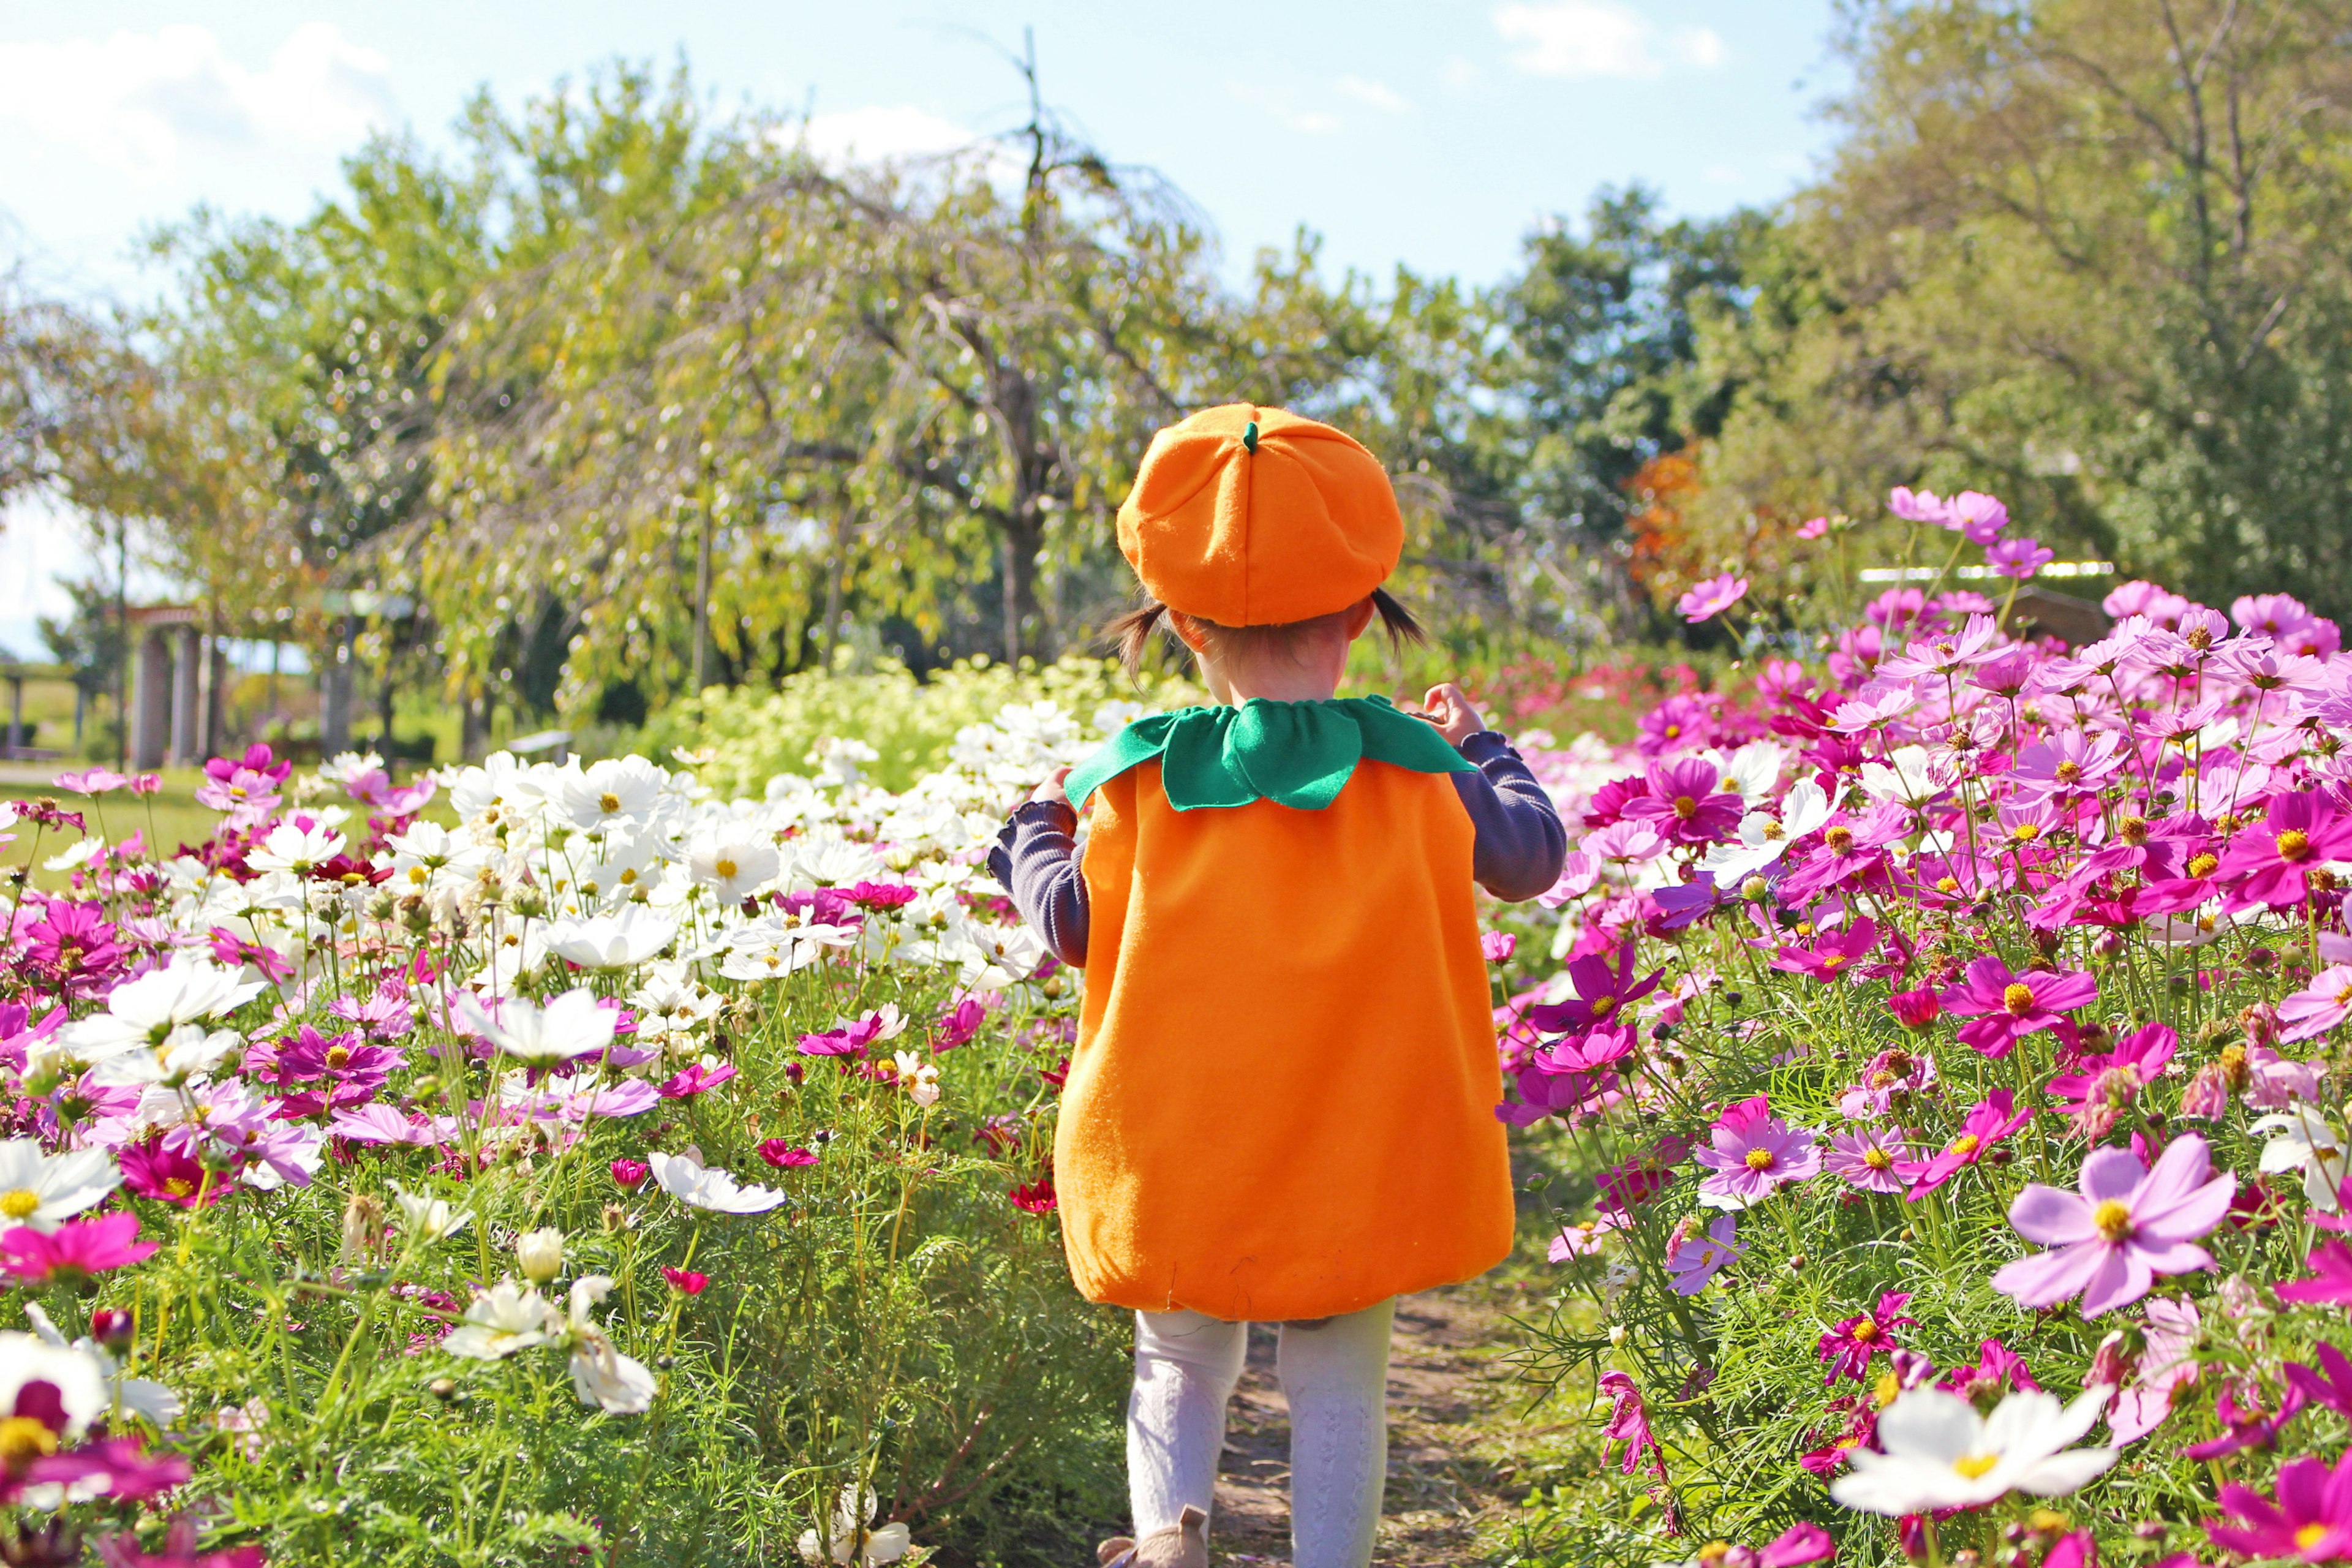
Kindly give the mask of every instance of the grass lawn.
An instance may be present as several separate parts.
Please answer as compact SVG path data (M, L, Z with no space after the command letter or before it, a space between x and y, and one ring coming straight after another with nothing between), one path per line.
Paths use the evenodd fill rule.
M47 797L83 816L89 834L103 833L117 843L137 831L168 854L184 843L194 845L210 837L219 814L194 802L193 793L203 774L194 769L167 771L161 793L140 799L119 791L95 800L55 789L33 779L34 764L10 764L12 773L23 775L0 780L0 798L22 802ZM76 839L70 830L45 830L20 821L14 828L16 842L0 846L0 867L33 866L33 885L52 890L69 887L69 872L51 871L39 864L68 848ZM84 764L59 763L58 771L71 771Z

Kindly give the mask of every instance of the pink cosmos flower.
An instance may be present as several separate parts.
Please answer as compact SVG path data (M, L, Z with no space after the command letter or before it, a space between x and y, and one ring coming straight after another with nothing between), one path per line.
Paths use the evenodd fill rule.
M1941 997L1933 988L1924 988L1891 994L1887 999L1889 1008L1900 1024L1908 1029L1921 1029L1935 1022L1942 1014Z
M1906 1292L1885 1292L1871 1313L1848 1317L1819 1339L1818 1358L1831 1363L1824 1386L1832 1386L1843 1377L1866 1382L1869 1363L1877 1352L1894 1349L1894 1331L1901 1326L1916 1326L1916 1321L1902 1312L1911 1295Z
M1712 764L1693 757L1652 764L1647 775L1648 793L1625 804L1625 816L1650 821L1668 841L1680 845L1707 844L1731 837L1738 829L1744 805L1740 795L1720 790L1721 773Z
M1488 963L1507 963L1515 952L1517 939L1514 933L1487 931L1481 933L1481 953Z
M1051 1174L1047 1174L1032 1183L1022 1184L1012 1189L1010 1195L1014 1206L1033 1215L1041 1215L1055 1212L1059 1205Z
M2267 1450L2275 1446L2279 1435L2305 1405L2307 1397L2300 1388L2290 1384L2273 1408L2261 1403L2261 1390L2249 1382L2235 1381L2223 1386L2216 1400L2216 1414L2225 1427L2221 1436L2181 1448L2181 1457L2196 1460L2212 1459L2250 1449Z
M662 1276L672 1287L688 1296L698 1295L709 1285L709 1275L700 1272L664 1266L661 1269Z
M1865 916L1841 929L1818 933L1810 948L1782 943L1770 962L1771 969L1805 974L1817 981L1832 984L1843 976L1861 973L1860 961L1866 959L1878 944L1879 928L1875 921Z
M2321 1341L2315 1348L2315 1359L2321 1364L2317 1367L2290 1362L2282 1368L2283 1375L2290 1385L2300 1390L2310 1403L2322 1405L2346 1416L2352 1416L2352 1360L2333 1345Z
M814 1165L820 1158L813 1149L793 1145L779 1138L762 1141L756 1150L764 1162L777 1168L791 1168Z
M2120 1390L2106 1416L2116 1444L2128 1444L2156 1428L2169 1415L2176 1392L2197 1382L2201 1369L2193 1353L2201 1330L2201 1316L2193 1302L2150 1299L2145 1310L2144 1345L2133 1380Z
M1950 527L1948 506L1935 491L1923 489L1916 491L1907 487L1896 486L1889 492L1888 506L1894 515L1907 521L1929 523L1938 526Z
M2042 1390L2023 1359L2007 1348L1998 1337L1983 1340L1974 1363L1950 1368L1937 1380L1937 1386L1970 1401L1981 1410L1990 1410L2012 1391L2034 1392Z
M1722 1269L1741 1256L1744 1249L1736 1244L1736 1218L1728 1213L1717 1217L1702 1236L1685 1237L1670 1249L1665 1263L1672 1277L1668 1288L1678 1295L1696 1295Z
M2008 777L2022 795L2072 796L2095 794L2125 765L2126 758L2115 735L2066 730L2053 739L2036 742L2019 750Z
M1583 1031L1611 1021L1654 990L1664 973L1663 966L1638 979L1634 978L1635 945L1630 942L1608 952L1572 958L1562 971L1574 994L1560 1002L1529 1008L1527 1016L1531 1026L1544 1033Z
M1950 499L1946 504L1942 526L1962 532L1969 542L1980 547L1990 546L2010 522L2010 515L2004 503L1990 494L1965 489Z
M1710 1130L1711 1146L1698 1150L1694 1157L1715 1173L1702 1180L1698 1191L1702 1205L1734 1211L1748 1207L1787 1184L1811 1178L1821 1169L1821 1155L1811 1130L1790 1127L1769 1112L1767 1096L1756 1096L1728 1108Z
M1960 1040L1990 1058L2006 1058L2020 1038L2058 1024L2061 1013L2085 1005L2097 996L2097 984L2088 973L2030 971L2014 974L1999 957L1988 956L1970 963L1961 984L1944 993L1943 1002L1949 1013L1974 1020L1958 1030Z
M2024 1237L2052 1249L2009 1263L1992 1277L1993 1286L2030 1308L2047 1307L2080 1294L2083 1316L2091 1318L2141 1299L2159 1274L2176 1274L2211 1268L2211 1255L2195 1243L2221 1222L2236 1188L2233 1177L2211 1174L2209 1147L2201 1137L2185 1133L2167 1147L2152 1170L2127 1148L2104 1148L2091 1152L2083 1163L2079 1194L2029 1184L2010 1206L2010 1222Z
M80 1284L103 1272L139 1262L156 1252L160 1243L138 1241L139 1219L133 1213L119 1212L69 1220L47 1234L20 1226L0 1236L0 1270L18 1285Z
M95 766L82 771L59 773L53 781L54 786L77 795L95 796L123 787L131 782L128 776L100 766Z
M2282 1465L2277 1475L2275 1502L2241 1483L2225 1484L2217 1495L2221 1507L2244 1523L2236 1525L2208 1520L2204 1526L2212 1542L2226 1549L2253 1558L2291 1558L2314 1564L2352 1558L2352 1449L2345 1451L2331 1469L2317 1458L2301 1458Z
M183 1515L173 1520L167 1531L163 1553L151 1555L140 1550L135 1536L128 1532L110 1534L99 1542L96 1547L102 1568L265 1568L265 1550L257 1545L242 1546L218 1552L199 1552L196 1548L196 1522L193 1517Z
M2119 620L2133 615L2140 615L2159 625L2173 626L2191 602L2155 584L2142 580L2134 580L2121 584L2108 594L2102 602L2102 608L2112 617Z
M2274 1287L2274 1294L2282 1300L2305 1304L2326 1304L2352 1307L2352 1247L2338 1239L2322 1242L2306 1258L2305 1266L2313 1272L2310 1279L2280 1283Z
M117 1501L134 1501L167 1492L185 1482L193 1472L189 1461L176 1455L150 1455L139 1438L117 1436L89 1443L76 1448L36 1458L10 1479L29 1486L49 1484L80 1488L76 1496L98 1495ZM142 1559L142 1563L166 1563L166 1558ZM113 1563L100 1545L101 1562Z
M1925 1161L1906 1168L1912 1183L1906 1201L1916 1202L1950 1180L1961 1169L1984 1160L1997 1145L2031 1120L2032 1110L2013 1110L2014 1091L2004 1089L1993 1092L1966 1113L1960 1131L1940 1151Z
M121 1149L118 1158L125 1186L134 1194L187 1208L215 1204L227 1196L234 1179L218 1173L209 1178L201 1162L158 1138Z
M2291 1042L2312 1038L2327 1032L2352 1016L2352 965L2337 964L2320 971L2304 989L2281 1000L2276 1006L2281 1026L2280 1040Z
M657 1093L663 1099L687 1099L705 1093L735 1078L739 1072L737 1067L730 1062L713 1068L694 1062L658 1086Z
M1674 1167L1691 1151L1687 1139L1669 1134L1647 1150L1604 1170L1595 1181L1600 1192L1598 1205L1604 1213L1620 1215L1656 1195L1664 1187L1677 1179Z
M2172 1028L2152 1023L2123 1037L2112 1052L2087 1057L2076 1063L2076 1070L2053 1079L2048 1087L2049 1097L2068 1108L2081 1134L2093 1142L2105 1136L2122 1111L2136 1103L2140 1089L2155 1081L2177 1051L2178 1038Z
M644 1184L650 1174L650 1167L646 1163L626 1158L616 1158L611 1163L610 1170L614 1183L625 1190L634 1192Z
M1995 574L2022 581L2034 575L2040 568L2054 559L2055 552L2029 537L1994 542L1986 549L1987 564Z
M2336 811L2312 793L2288 793L2273 797L2262 823L2241 830L2230 841L2217 870L2232 911L2263 906L2277 908L2301 903L2308 895L2308 872L2328 861L2352 858L2352 818Z
M1909 1183L1903 1172L1909 1164L1906 1130L1895 1126L1879 1130L1832 1134L1823 1159L1823 1168L1858 1190L1882 1194L1901 1193Z
M1622 1228L1626 1217L1622 1210L1612 1214L1601 1214L1590 1222L1564 1226L1549 1243L1547 1258L1553 1263L1562 1263L1572 1258L1592 1256L1599 1251L1601 1242L1609 1235Z
M1640 1466L1645 1451L1655 1474L1661 1481L1666 1478L1661 1453L1646 1417L1646 1411L1640 1390L1624 1372L1613 1371L1601 1374L1597 1386L1612 1399L1612 1411L1602 1428L1604 1461L1609 1443L1622 1440L1626 1446L1619 1467L1622 1474L1633 1475Z
M1830 519L1825 515L1810 519L1794 531L1795 537L1803 540L1814 540L1825 536L1830 528Z
M934 1026L933 1050L942 1052L967 1044L975 1037L985 1016L985 1007L977 998L966 997L944 1013Z
M1726 574L1700 583L1681 595L1675 607L1691 625L1702 622L1727 609L1743 598L1750 586L1747 577Z

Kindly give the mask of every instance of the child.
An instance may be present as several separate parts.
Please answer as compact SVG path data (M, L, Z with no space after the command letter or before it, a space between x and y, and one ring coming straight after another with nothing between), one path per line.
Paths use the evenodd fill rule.
M1436 687L1417 716L1376 699L1334 700L1351 643L1377 615L1393 637L1420 637L1412 619L1381 587L1402 547L1402 522L1386 475L1371 454L1336 429L1276 410L1231 405L1200 412L1156 436L1118 521L1120 545L1151 602L1115 625L1131 668L1162 619L1193 653L1217 705L1143 718L1013 814L990 867L1059 959L1087 973L1079 1033L1060 1109L1054 1169L1072 1277L1087 1299L1138 1311L1128 1451L1137 1543L1107 1542L1102 1559L1145 1568L1207 1568L1202 1531L1249 1321L1281 1322L1277 1366L1291 1414L1294 1568L1360 1568L1370 1563L1385 1473L1385 1382L1393 1297L1476 1276L1507 1255L1514 1230L1497 1057L1473 881L1510 900L1534 898L1558 878L1566 835L1542 788L1454 685ZM1074 836L1090 806L1083 856Z

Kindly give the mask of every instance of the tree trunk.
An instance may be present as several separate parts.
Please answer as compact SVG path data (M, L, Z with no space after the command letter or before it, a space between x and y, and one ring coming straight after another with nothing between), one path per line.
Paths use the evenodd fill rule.
M1037 556L1042 544L1043 527L1033 517L1013 522L1004 527L1003 543L1003 622L1005 658L1016 663L1029 648L1024 630L1040 617L1035 588Z

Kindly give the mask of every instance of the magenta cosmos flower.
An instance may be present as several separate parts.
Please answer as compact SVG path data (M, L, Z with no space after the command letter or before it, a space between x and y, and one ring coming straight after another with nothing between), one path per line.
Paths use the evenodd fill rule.
M2308 895L2308 873L2328 861L2352 858L2352 821L2308 793L2287 793L2272 798L2262 824L2241 830L2230 841L2217 869L2232 910L2262 906L2283 907L2302 902Z
M2021 580L2030 578L2053 559L2055 552L2030 537L1995 542L1987 548L1987 564L1995 574Z
M2030 1308L2045 1308L2080 1294L2083 1316L2094 1317L2142 1298L2157 1277L2210 1268L2212 1257L2196 1241L2214 1229L2227 1213L2236 1184L2230 1173L2212 1174L2206 1142L2191 1133L2171 1142L2151 1171L2127 1148L2095 1150L2084 1162L2079 1194L2033 1183L2018 1194L2008 1214L2012 1226L2026 1238L2052 1249L2005 1265L1993 1278L1993 1286Z
M0 1237L0 1269L16 1284L37 1287L57 1284L79 1284L99 1274L142 1261L157 1251L159 1244L137 1240L140 1224L134 1213L118 1212L68 1221L48 1234L21 1226Z
M1626 1445L1620 1465L1622 1474L1632 1475L1640 1466L1645 1449L1656 1475L1663 1480L1665 1476L1660 1451L1646 1417L1646 1411L1640 1391L1627 1373L1614 1370L1601 1375L1598 1390L1610 1395L1612 1402L1612 1411L1602 1429L1604 1461L1609 1443L1622 1439Z
M1994 1148L2031 1119L2032 1110L2013 1110L2014 1092L2007 1089L1995 1091L1966 1113L1961 1129L1945 1147L1927 1160L1906 1168L1912 1185L1906 1198L1913 1203L1947 1183L1963 1168L1982 1161Z
M1563 971L1575 994L1560 1002L1529 1008L1527 1016L1531 1026L1545 1033L1580 1032L1609 1022L1628 1005L1642 999L1655 989L1664 973L1663 967L1637 980L1633 976L1635 955L1633 944L1628 943L1607 954L1590 954L1570 960Z
M1675 844L1690 845L1709 843L1729 837L1738 830L1743 804L1741 796L1720 789L1722 773L1713 764L1692 757L1653 764L1647 774L1648 794L1625 801L1623 816L1651 821L1662 836Z
M1805 974L1822 983L1833 983L1846 975L1861 973L1860 961L1866 960L1878 944L1879 928L1874 919L1865 916L1843 928L1818 934L1810 948L1786 943L1780 945L1769 964L1775 970Z
M1812 1131L1791 1127L1770 1114L1767 1097L1757 1096L1728 1108L1710 1130L1711 1147L1698 1149L1694 1158L1715 1173L1701 1180L1697 1195L1702 1205L1733 1211L1746 1208L1790 1183L1807 1179L1819 1173L1822 1159Z
M2082 1058L2075 1071L2053 1079L2048 1087L2049 1097L2063 1105L2087 1140L2095 1141L2105 1136L2121 1112L2134 1104L2141 1089L2155 1081L2176 1053L2179 1039L2172 1028L2152 1023L2125 1037L2111 1052Z
M2060 1014L2086 1005L2097 997L2097 984L2087 973L2032 971L2014 974L2000 958L1988 956L1970 963L1960 984L1943 994L1944 1006L1953 1015L1972 1019L1958 1032L1961 1042L1995 1059L2007 1056L2020 1038L2058 1024Z
M2274 1292L2281 1300L2299 1303L2352 1306L2352 1247L2340 1241L2329 1240L2319 1245L2306 1257L2305 1263L2313 1277L2275 1286Z
M1915 1325L1916 1321L1902 1311L1911 1296L1906 1292L1885 1292L1871 1313L1848 1317L1819 1339L1818 1358L1831 1363L1824 1385L1832 1385L1843 1376L1866 1382L1869 1363L1877 1352L1895 1349L1894 1334L1896 1328Z
M2313 1564L2352 1558L2352 1449L2340 1456L2333 1470L2316 1458L2297 1458L2281 1467L2277 1476L2275 1502L2245 1486L2232 1483L2221 1488L2219 1501L2242 1526L2208 1521L2205 1528L2215 1544L2253 1558L2292 1558Z
M1681 595L1675 606L1690 624L1701 623L1727 609L1743 598L1750 586L1747 577L1726 574L1700 583Z

